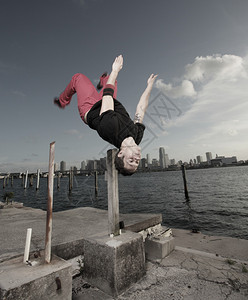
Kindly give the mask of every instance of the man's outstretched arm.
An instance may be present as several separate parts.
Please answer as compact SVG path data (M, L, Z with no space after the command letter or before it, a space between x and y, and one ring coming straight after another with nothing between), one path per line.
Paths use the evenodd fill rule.
M122 68L123 64L123 58L121 54L120 56L116 57L116 58L112 65L112 70L109 77L107 82L107 86L110 85L114 86L119 72ZM114 110L114 106L113 97L109 95L104 95L102 99L102 103L100 113L100 115L104 112L108 110Z
M149 100L149 99L154 82L157 76L158 75L151 74L147 81L147 86L145 90L140 98L139 102L137 106L135 115L134 119L134 123L142 123L144 118L145 113L148 106Z

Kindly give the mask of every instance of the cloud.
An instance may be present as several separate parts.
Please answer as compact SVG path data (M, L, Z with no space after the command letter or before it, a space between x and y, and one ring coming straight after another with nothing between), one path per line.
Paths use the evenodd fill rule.
M21 97L23 98L27 96L26 94L21 91L15 91L17 90L11 92L11 93L16 96Z
M169 97L173 99L179 98L182 97L194 97L196 94L193 84L190 80L183 80L181 84L177 86L172 86L172 84L166 84L162 82L164 81L160 79L158 80L157 80L155 85L158 89L162 91Z
M64 132L65 134L74 135L78 135L79 133L79 131L75 129L71 129L69 130L65 130Z
M80 132L76 129L68 129L70 130L66 130L65 129L64 134L73 136L77 136L79 138L77 139L82 139L83 137L84 136L80 133L82 132Z
M248 62L248 57L243 57L225 54L202 57L203 56L196 57L193 63L186 65L185 72L181 77L181 81L177 86L172 83L165 83L161 80L157 82L156 87L166 95L172 99L183 112L180 116L173 118L167 125L170 130L176 129L181 130L186 133L188 144L192 144L197 145L201 144L222 145L223 148L229 148L236 143L240 148L243 142L244 147L248 146L245 137L248 131L248 120L247 116L248 106ZM187 102L187 106L183 103L191 96L191 103Z
M186 72L184 76L187 79L193 81L198 81L202 82L206 80L221 80L230 81L234 80L235 82L239 78L247 78L247 71L245 67L245 63L244 59L238 56L232 55L215 55L211 56L202 57L196 57L194 63L186 65Z

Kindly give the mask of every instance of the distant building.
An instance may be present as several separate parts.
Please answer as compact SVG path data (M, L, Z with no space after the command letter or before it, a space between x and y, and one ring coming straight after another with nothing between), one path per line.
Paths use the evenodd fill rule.
M66 171L66 162L65 161L61 161L60 164L60 171L61 173L65 173Z
M159 160L160 168L164 169L165 167L166 169L166 164L165 149L162 147L160 147L159 150ZM168 164L167 165L168 167Z
M151 161L150 154L147 154L146 156L147 164L148 168L151 164Z
M80 170L84 171L85 169L86 171L86 162L84 161L81 162L81 166Z
M165 166L167 169L170 164L170 162L168 154L165 154Z
M58 163L54 163L54 172L57 172L58 170Z
M209 165L212 159L212 153L210 152L206 152L206 159L208 163Z
M140 164L140 168L142 169L146 169L147 167L147 162L146 158L142 158Z
M216 158L211 160L211 165L215 166L232 165L237 164L237 157L235 156L230 157L220 156L216 155Z
M97 161L95 160L88 160L87 166L87 170L90 171L96 171L97 169Z
M199 155L196 157L196 159L198 164L201 164L199 163L203 162L203 157Z
M153 160L152 158L152 167L158 167L159 165L159 161L158 160L154 158Z

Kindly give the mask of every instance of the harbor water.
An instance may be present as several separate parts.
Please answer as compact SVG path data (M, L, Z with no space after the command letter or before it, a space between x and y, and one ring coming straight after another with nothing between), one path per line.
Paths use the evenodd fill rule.
M174 171L143 173L138 173L130 177L119 176L119 191L120 213L162 213L163 219L163 225L174 228L189 229L193 229L198 230L205 234L227 236L248 239L248 166L228 167L201 169L187 170L187 176L188 190L190 201L185 201L182 173L181 171ZM54 179L53 210L58 211L88 206L103 209L107 209L107 183L104 178L104 175L98 175L98 196L95 195L95 182L94 175L90 176L74 176L73 189L69 193L69 177L64 177L60 179L60 188L57 190L57 178ZM36 178L32 187L23 188L22 183L22 179L14 179L13 186L9 183L4 189L1 187L2 197L5 192L14 192L13 201L20 202L25 206L46 210L47 194L47 178L40 178L40 188L36 191Z

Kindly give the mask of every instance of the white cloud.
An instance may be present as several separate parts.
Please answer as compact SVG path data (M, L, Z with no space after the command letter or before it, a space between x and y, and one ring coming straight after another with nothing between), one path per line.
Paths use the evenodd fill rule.
M79 131L75 129L68 129L70 130L65 130L64 133L66 134L75 135L79 134Z
M83 136L80 131L79 131L76 129L68 129L70 130L66 130L65 129L64 134L69 135L76 136L80 139L84 138L83 137Z
M170 83L166 84L159 80L156 86L158 88L169 97L174 98L173 102L180 100L177 104L180 109L183 105L183 97L188 96L192 93L192 103L188 105L186 110L182 108L183 114L178 117L173 119L168 125L175 135L179 133L174 130L180 130L187 133L187 144L192 144L196 146L210 144L214 147L221 146L225 149L229 149L235 145L247 147L246 137L248 130L248 120L247 116L248 108L248 70L247 57L241 57L233 55L212 55L214 56L197 57L193 63L186 66L185 73L181 76L182 80L177 87ZM183 85L186 79L190 84Z
M21 91L14 90L16 91L12 91L12 94L18 96L18 97L22 97L23 98L27 96L26 94Z
M156 87L157 88L163 92L169 97L173 99L179 98L182 97L194 97L196 94L194 87L191 81L187 80L183 80L181 84L177 86L173 86L172 84L166 84L162 81L164 80L158 79L160 80L157 80L155 85Z
M243 59L241 57L233 55L215 55L211 56L201 57L196 57L194 63L186 65L186 72L184 76L186 79L194 81L200 81L216 79L229 81L236 80L239 78L247 78L247 72L245 68L245 64Z

